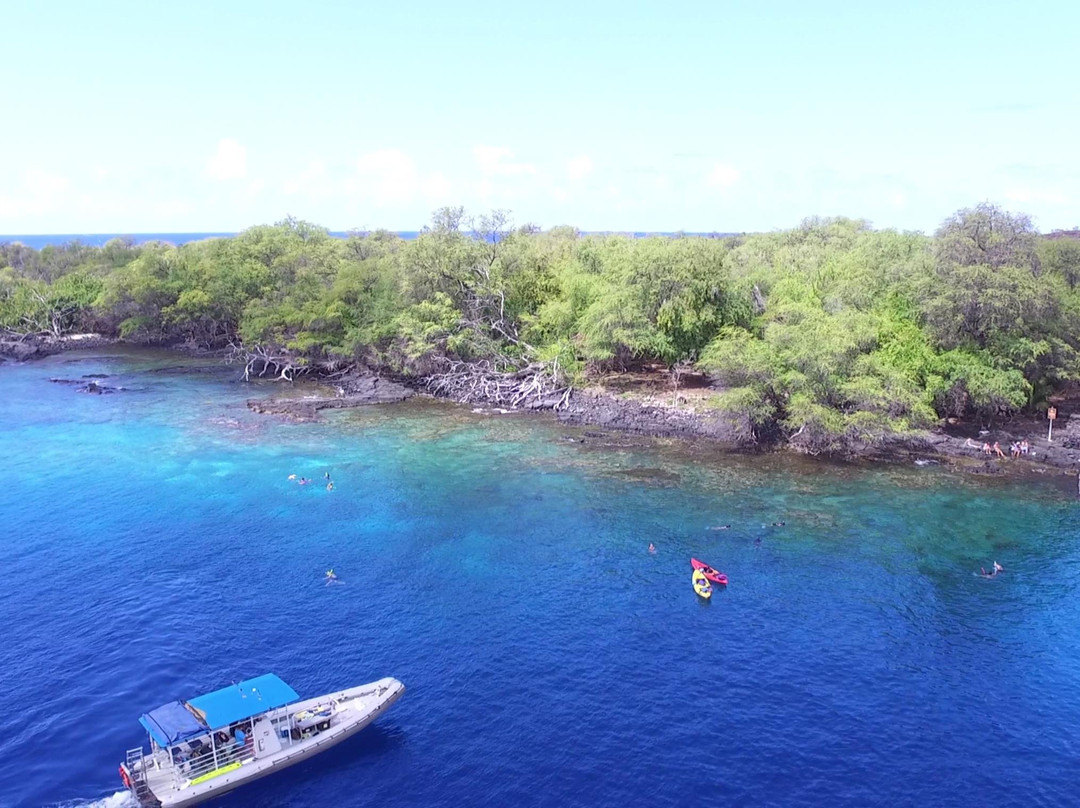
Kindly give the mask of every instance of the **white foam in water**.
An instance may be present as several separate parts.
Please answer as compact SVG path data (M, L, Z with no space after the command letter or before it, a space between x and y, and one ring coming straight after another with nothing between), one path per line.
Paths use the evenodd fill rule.
M116 792L104 798L81 800L73 800L55 804L52 808L137 808L137 804L130 792L125 790Z

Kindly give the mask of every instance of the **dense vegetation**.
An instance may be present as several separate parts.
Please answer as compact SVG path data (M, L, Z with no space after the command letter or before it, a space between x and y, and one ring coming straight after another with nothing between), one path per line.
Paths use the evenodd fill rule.
M421 379L546 377L554 389L645 360L682 368L693 364L716 381L714 405L734 415L750 437L783 439L809 451L830 451L932 425L942 417L972 415L984 420L1044 405L1047 394L1080 373L1080 239L1040 237L1027 217L982 204L949 217L934 236L873 229L864 221L814 218L789 231L728 238L585 236L570 228L510 228L504 212L467 220L460 209L442 209L418 238L407 242L385 231L333 238L324 229L295 220L251 228L235 237L175 246L114 241L99 249L76 244L35 251L18 244L0 245L0 328L13 335L94 330L135 341L236 349L252 372L284 376L361 364Z

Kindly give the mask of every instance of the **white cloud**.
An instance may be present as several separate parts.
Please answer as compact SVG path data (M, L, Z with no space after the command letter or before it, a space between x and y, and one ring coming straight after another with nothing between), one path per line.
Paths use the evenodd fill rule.
M233 139L226 138L219 141L215 154L208 161L206 165L206 174L212 179L220 181L245 178L247 171L247 159L246 148Z
M152 209L156 217L167 220L188 215L193 210L193 206L188 202L180 200L165 200L153 204Z
M423 193L429 204L448 204L451 200L452 187L445 175L440 172L436 172L427 176L423 182Z
M360 179L358 187L372 197L376 204L380 206L390 203L407 201L412 198L418 185L419 173L414 161L405 153L396 149L384 149L361 156L357 162L357 169Z
M568 178L572 181L580 180L592 172L594 168L593 160L588 155L579 155L568 161L566 165L566 170Z
M97 193L95 194L82 194L78 197L76 205L79 212L100 216L104 214L113 215L125 213L124 207L114 195Z
M284 183L283 190L285 194L293 194L304 191L310 194L323 195L328 189L325 179L327 171L325 162L321 160L314 160L296 177Z
M1070 201L1065 195L1057 191L1049 190L1041 190L1025 188L1018 188L1005 192L1005 198L1010 201L1021 203L1025 203L1040 202L1054 204L1065 204Z
M736 184L740 177L739 171L731 165L722 163L716 163L713 167L708 176L708 184L714 187L724 189L729 188Z
M493 183L489 180L485 178L475 185L475 191L484 206L491 204L492 198L495 191Z
M52 174L39 169L31 168L24 173L23 186L30 196L38 200L51 201L63 193L68 187L69 183L67 178Z
M452 203L452 184L444 173L438 171L424 174L409 155L398 149L383 149L361 156L357 162L357 174L355 178L348 178L340 185L347 193L360 195L370 200L378 207L422 200L425 205L439 205Z
M0 215L5 218L29 215L40 215L61 205L65 199L70 184L68 178L36 168L30 168L23 172L21 185L14 195L0 196Z
M506 147L480 146L473 147L473 155L483 174L491 176L511 176L537 173L536 167L530 163L513 162L514 152Z

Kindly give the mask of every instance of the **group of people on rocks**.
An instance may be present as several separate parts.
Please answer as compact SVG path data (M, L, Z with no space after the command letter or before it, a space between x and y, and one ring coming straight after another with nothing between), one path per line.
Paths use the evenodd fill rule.
M1017 458L1022 456L1026 456L1030 454L1030 443L1025 439L1012 442L1010 449L1010 453L1013 458ZM1003 458L1006 456L1001 446L1000 442L996 441L992 444L988 442L983 442L981 450L984 455L991 456L995 455ZM969 437L965 443L965 447L977 449L979 448L978 444Z

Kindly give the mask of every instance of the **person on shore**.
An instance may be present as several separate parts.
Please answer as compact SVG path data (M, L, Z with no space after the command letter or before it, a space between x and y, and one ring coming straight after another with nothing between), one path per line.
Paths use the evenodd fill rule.
M1015 459L1020 456L1020 446L1019 442L1013 441L1010 446L1010 453L1011 457Z
M656 549L653 543L650 542L648 547L648 551L651 555L656 553Z
M997 456L1002 458L1006 457L998 441L993 444L993 449Z
M988 442L984 442L982 450L984 454L988 455L992 455L992 450L991 446Z
M1020 453L1025 456L1029 454L1030 449L1030 445L1026 439L1023 439L1020 443Z

